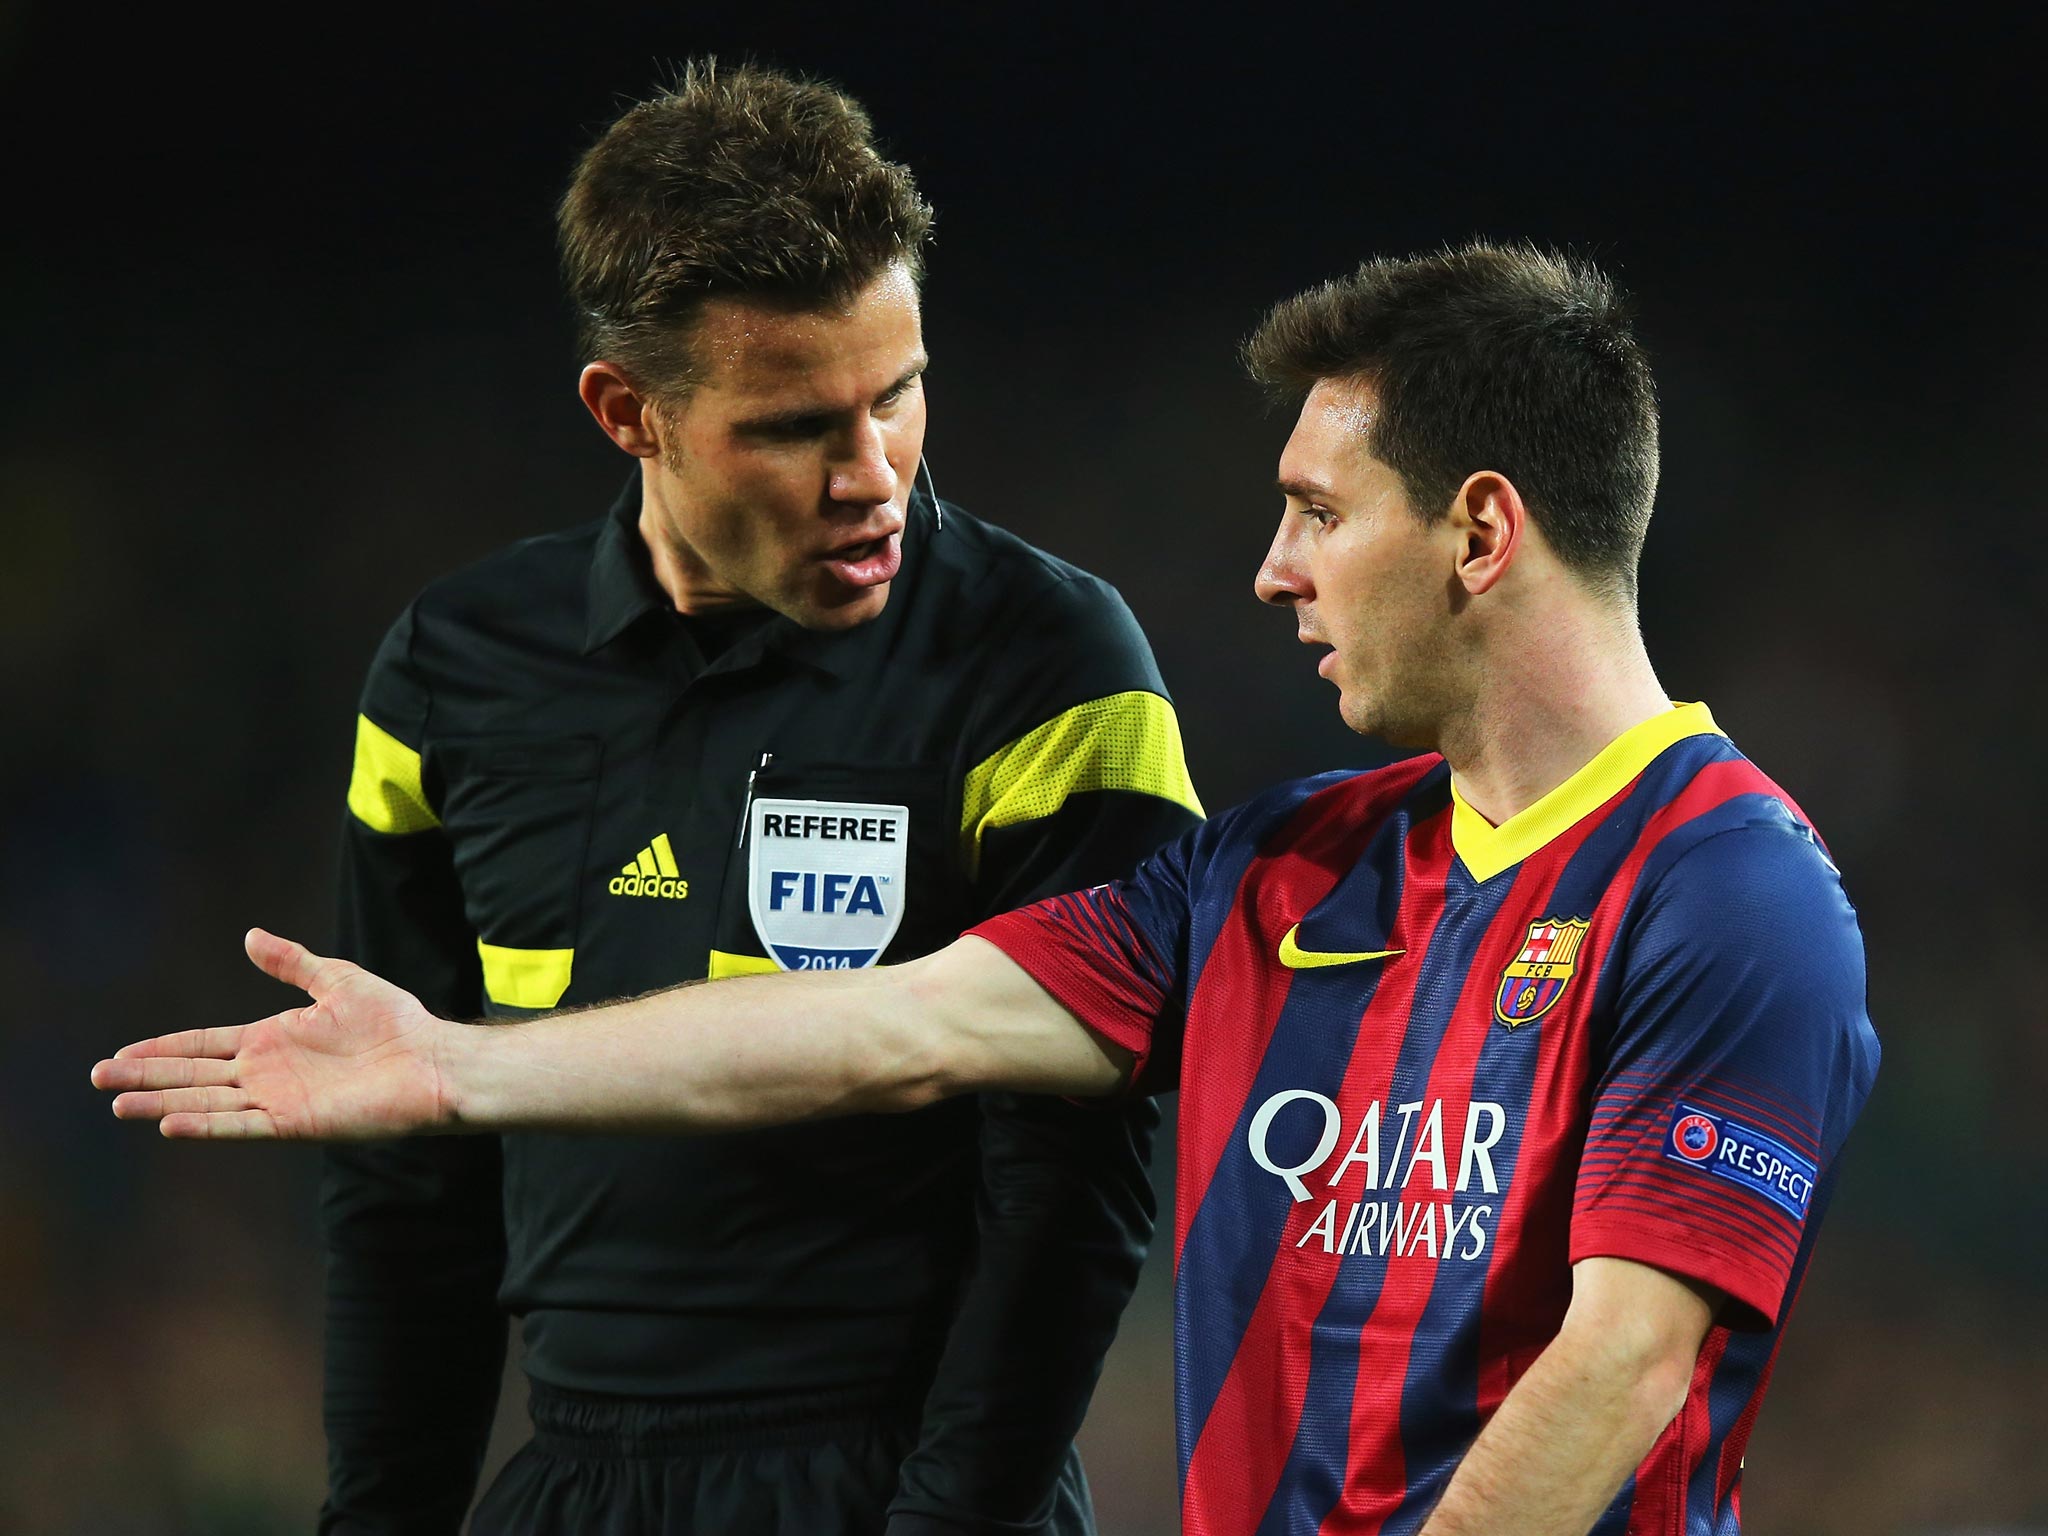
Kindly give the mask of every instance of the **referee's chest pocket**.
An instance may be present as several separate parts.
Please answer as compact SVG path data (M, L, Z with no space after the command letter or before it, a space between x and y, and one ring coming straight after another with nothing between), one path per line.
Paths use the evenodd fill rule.
M757 773L728 859L710 968L712 976L759 969L856 968L905 960L941 947L958 933L966 890L958 872L958 831L943 767L931 765L775 762Z
M443 814L470 923L487 944L533 949L570 948L575 944L581 876L586 861L602 760L601 743L591 738L469 737L434 743L429 754L443 785Z

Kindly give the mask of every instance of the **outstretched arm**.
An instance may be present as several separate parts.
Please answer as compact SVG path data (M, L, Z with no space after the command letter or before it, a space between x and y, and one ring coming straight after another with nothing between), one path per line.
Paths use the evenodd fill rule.
M969 937L917 962L882 969L747 977L667 991L612 1005L513 1024L467 1025L434 1018L409 994L348 962L316 956L295 943L254 929L246 940L251 959L266 973L308 991L313 1002L247 1025L178 1033L130 1045L93 1068L94 1085L117 1091L116 1115L157 1121L170 1137L341 1140L441 1131L718 1131L852 1113L907 1110L953 1094L988 1089L1095 1095L1112 1091L1130 1071L1129 1054L1091 1033L994 945Z

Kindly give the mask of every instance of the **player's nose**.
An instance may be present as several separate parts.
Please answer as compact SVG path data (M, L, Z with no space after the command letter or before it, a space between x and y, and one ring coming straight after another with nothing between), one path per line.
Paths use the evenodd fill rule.
M1260 601L1279 606L1312 599L1314 593L1305 562L1301 558L1299 539L1290 529L1291 519L1284 518L1255 577L1255 592Z

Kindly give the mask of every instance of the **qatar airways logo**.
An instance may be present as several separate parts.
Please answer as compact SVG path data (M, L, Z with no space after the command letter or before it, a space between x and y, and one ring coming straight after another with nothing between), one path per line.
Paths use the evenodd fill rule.
M1393 1257L1416 1255L1470 1261L1483 1255L1494 1205L1456 1198L1428 1199L1432 1192L1451 1197L1501 1193L1492 1153L1507 1129L1506 1109L1495 1101L1471 1101L1447 1129L1444 1100L1412 1101L1389 1107L1373 1100L1358 1118L1346 1143L1344 1116L1335 1102L1321 1093L1296 1089L1272 1095L1257 1110L1246 1133L1249 1152L1259 1168L1284 1181L1295 1203L1307 1202L1343 1183L1374 1200L1325 1195L1325 1206L1294 1246L1300 1249L1317 1240L1325 1253ZM1297 1152L1308 1134L1315 1137L1307 1152Z

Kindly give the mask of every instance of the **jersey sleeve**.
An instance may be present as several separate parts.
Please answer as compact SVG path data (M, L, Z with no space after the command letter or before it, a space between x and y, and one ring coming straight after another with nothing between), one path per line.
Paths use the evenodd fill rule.
M499 1143L494 1136L350 1144L325 1149L320 1217L327 1263L323 1405L329 1452L329 1488L318 1526L324 1536L387 1531L457 1532L470 1502L495 1411L507 1326L494 1301L504 1254ZM342 837L337 952L404 986L442 1017L475 1017L482 1009L481 967L426 764L430 698L411 661L413 618L410 612L389 633L369 673L361 705Z
M1044 589L1007 618L998 669L986 679L971 730L971 759L961 791L961 860L970 878L977 917L1127 873L1150 851L1199 823L1203 811L1187 768L1177 718L1144 635L1114 588L1078 572Z
M984 921L969 931L1003 950L1087 1028L1133 1054L1132 1089L1160 1093L1177 1086L1185 1017L1191 915L1191 866L1198 854L1199 833L1189 833L1146 858L1129 877L1053 898Z
M1718 1288L1738 1304L1741 1326L1775 1325L1807 1225L1818 1220L1832 1166L1874 1080L1879 1048L1866 1015L1864 957L1856 919L1832 864L1809 829L1787 817L1780 823L1754 823L1718 833L1679 853L1661 873L1649 872L1623 935L1612 1038L1607 1045L1575 1192L1570 1257L1615 1256L1642 1262Z
M430 1009L445 1017L473 1017L482 1007L481 964L465 914L448 842L442 832L426 742L432 698L412 659L415 619L410 609L387 634L367 676L354 730L355 740L343 825L338 917L347 956L414 992Z

